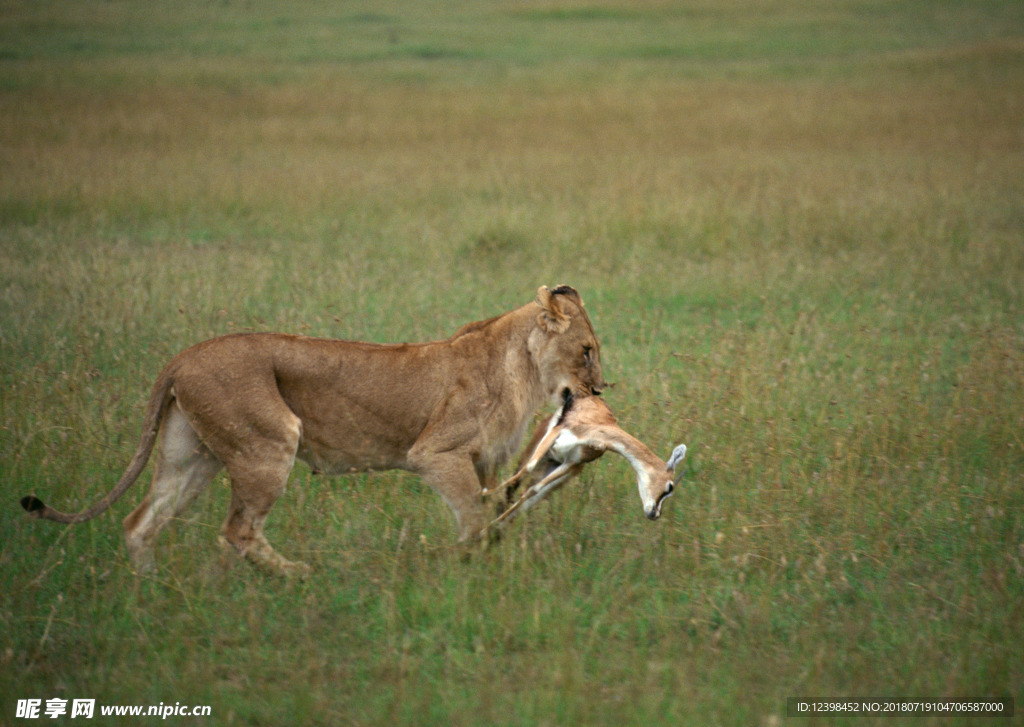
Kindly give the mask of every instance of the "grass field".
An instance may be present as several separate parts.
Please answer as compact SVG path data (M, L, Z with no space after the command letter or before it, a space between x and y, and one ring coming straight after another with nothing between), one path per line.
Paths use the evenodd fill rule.
M0 726L36 723L16 717L18 699L96 699L96 723L151 724L156 718L101 718L99 705L210 705L211 717L171 717L167 724L680 725L866 724L877 720L788 717L787 699L1016 700L1017 717L982 724L1021 724L1024 684L1024 8L1018 0L579 2L546 0L429 2L92 2L0 0ZM311 579L287 582L223 560L214 542L229 499L223 477L160 540L154 577L132 577L119 523L143 495L141 483L102 517L73 528L26 519L16 501L31 491L66 511L93 502L114 484L133 451L152 378L171 355L192 342L231 331L274 330L380 341L431 340L529 301L540 284L578 286L600 336L610 404L624 426L664 457L679 440L690 445L682 487L657 524L645 521L627 463L610 454L514 527L499 546L465 560L449 549L456 531L445 505L414 476L398 472L327 479L298 466L267 527L281 553L316 565ZM918 725L971 724L949 715L885 721Z

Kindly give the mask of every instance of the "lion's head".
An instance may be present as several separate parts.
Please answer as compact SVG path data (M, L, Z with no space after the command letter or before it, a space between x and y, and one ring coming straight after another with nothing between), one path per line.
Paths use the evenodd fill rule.
M536 303L540 310L537 317L538 325L529 339L530 350L539 368L542 384L550 396L557 396L566 388L580 396L600 393L608 384L603 378L600 360L600 346L579 294L573 287L563 285L552 289L542 286L538 291Z

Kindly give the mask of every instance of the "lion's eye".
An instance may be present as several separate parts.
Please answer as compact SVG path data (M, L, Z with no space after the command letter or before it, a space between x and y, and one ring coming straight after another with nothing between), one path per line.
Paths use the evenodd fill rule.
M584 359L585 363L590 364L591 360L592 352L592 347L588 346L584 346L583 349Z

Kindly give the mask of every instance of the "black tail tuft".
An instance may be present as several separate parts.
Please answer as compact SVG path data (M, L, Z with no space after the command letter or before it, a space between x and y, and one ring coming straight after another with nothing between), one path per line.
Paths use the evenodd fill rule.
M33 495L29 495L22 498L20 502L23 508L30 513L35 513L42 510L47 506L38 498Z

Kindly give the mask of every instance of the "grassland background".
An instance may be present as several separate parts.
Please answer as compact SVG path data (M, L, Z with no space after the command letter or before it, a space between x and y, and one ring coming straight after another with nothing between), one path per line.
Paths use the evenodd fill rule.
M1012 698L1024 710L1024 299L1024 5L1013 0L580 2L73 2L3 0L0 4L0 697L0 724L13 724L17 698L95 698L99 704L210 704L214 715L195 724L568 724L781 725L788 697ZM133 449L150 381L169 356L191 342L236 330L279 330L382 341L433 339L528 301L538 285L567 282L581 289L602 340L610 403L623 425L664 455L679 440L690 444L684 486L655 525L643 519L629 468L607 456L512 531L499 547L466 562L446 550L455 533L446 508L414 477L400 472L326 480L298 467L267 528L281 552L316 565L310 580L289 583L221 560L214 541L228 498L223 478L160 541L156 576L134 580L124 554L119 521L142 496L139 486L101 518L72 528L25 519L16 500L30 491L67 510L93 501L116 481ZM918 718L911 724L961 724L967 720Z

